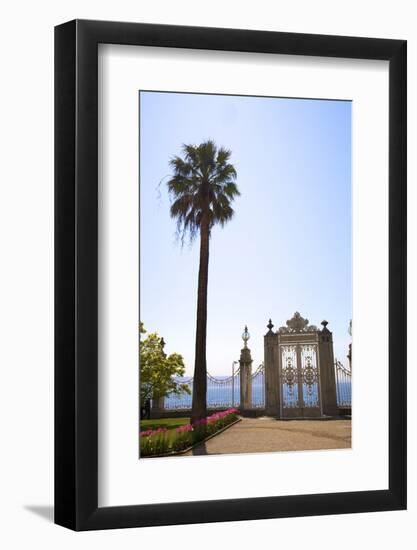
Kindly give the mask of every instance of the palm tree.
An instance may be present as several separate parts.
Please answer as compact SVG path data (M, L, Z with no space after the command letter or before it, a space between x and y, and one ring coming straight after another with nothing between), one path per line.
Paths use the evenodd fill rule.
M189 235L191 241L200 233L200 254L198 284L194 377L191 418L191 423L207 416L207 374L206 351L208 273L209 257L209 244L211 231L214 225L218 224L222 226L231 219L234 213L230 203L240 194L235 182L237 174L233 165L229 163L231 152L223 148L218 148L214 142L209 140L197 146L184 144L182 148L183 157L175 156L170 162L173 174L167 185L172 202L170 210L171 217L177 219L177 229L183 243L186 235Z

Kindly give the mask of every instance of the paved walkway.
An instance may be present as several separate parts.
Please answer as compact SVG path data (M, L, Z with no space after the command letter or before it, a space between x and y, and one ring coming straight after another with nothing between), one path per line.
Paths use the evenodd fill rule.
M286 451L351 448L351 420L295 420L287 421L277 420L267 417L259 418L244 418L238 423L204 443L200 444L186 454L189 455L202 455Z

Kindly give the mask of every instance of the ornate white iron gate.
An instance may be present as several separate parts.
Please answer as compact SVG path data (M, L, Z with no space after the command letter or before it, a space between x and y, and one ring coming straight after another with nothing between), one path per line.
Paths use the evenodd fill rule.
M299 312L295 312L294 316L286 322L286 326L281 326L277 331L273 331L273 325L271 319L268 325L269 332L264 336L265 370L266 389L265 394L265 413L282 418L301 418L334 416L338 414L336 395L332 333L327 328L327 321L322 322L322 329L318 329L315 325L310 325L308 319L303 318Z
M281 405L281 417L293 417L318 416L322 414L319 378L319 370L317 358L317 344L302 344L296 343L289 345L280 345L280 350L281 356L279 377L281 397L280 401Z

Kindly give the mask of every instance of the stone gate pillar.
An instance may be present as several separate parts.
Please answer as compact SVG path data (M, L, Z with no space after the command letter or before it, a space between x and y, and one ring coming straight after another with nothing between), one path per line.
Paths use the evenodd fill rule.
M152 399L151 408L151 417L154 418L158 418L164 413L165 409L165 397L163 396L158 398Z
M278 349L278 335L272 330L273 326L271 318L267 326L269 330L264 337L264 357L265 379L265 414L273 416L278 416L280 413L280 402L279 379L278 372L279 374L278 363L279 358Z
M334 358L332 332L327 329L328 321L322 321L323 329L319 333L319 362L320 368L321 390L322 407L324 415L334 416L338 414L337 395L335 375Z
M352 343L350 343L348 348L348 352L347 359L348 357L350 371L352 371Z
M247 346L247 342L250 336L246 326L242 338L244 341L244 346L241 350L240 358L239 362L240 366L240 408L241 412L252 408L252 364L251 351Z

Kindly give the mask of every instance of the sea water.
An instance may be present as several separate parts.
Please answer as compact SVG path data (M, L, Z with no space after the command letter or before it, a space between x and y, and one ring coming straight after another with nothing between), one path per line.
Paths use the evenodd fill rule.
M240 403L240 386L239 379L236 379L233 388L231 383L218 384L209 382L207 388L207 404L208 408L230 407L234 406L238 407ZM192 400L192 395L184 393L178 396L176 395L170 395L165 398L165 409L186 409L191 408ZM264 404L264 380L252 380L252 403L253 407L263 408ZM338 405L350 405L351 401L351 381L338 382L337 393ZM318 390L316 385L307 399L311 402L318 401ZM288 393L288 389L284 389L284 395L289 402L292 396ZM218 381L229 377L217 377ZM294 387L296 396L298 390ZM193 386L189 384L191 392ZM304 393L306 393L307 388L304 388Z

